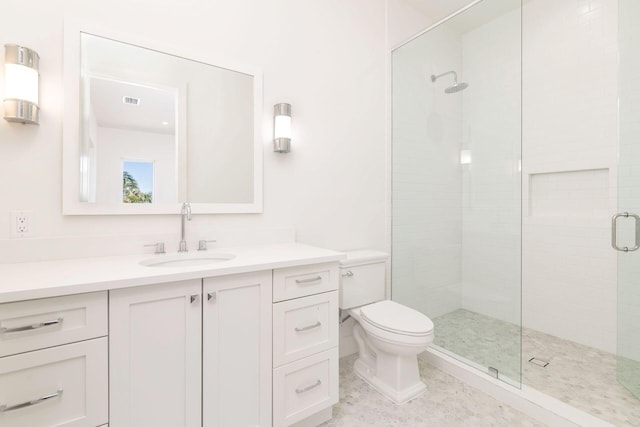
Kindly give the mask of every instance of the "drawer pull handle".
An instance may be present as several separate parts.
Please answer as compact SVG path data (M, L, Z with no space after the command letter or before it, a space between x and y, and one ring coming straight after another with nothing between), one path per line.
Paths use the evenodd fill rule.
M315 383L306 387L299 389L301 388L296 388L296 390L295 390L297 394L301 394L309 391L321 385L321 380L318 379Z
M319 321L318 320L316 324L315 324L300 328L296 327L295 330L297 332L301 332L313 329L321 326L321 322Z
M354 273L350 270L346 272L347 273L342 274L342 278L343 277L349 278L354 276Z
M321 276L317 276L317 277L306 279L297 279L295 280L296 284L304 285L305 284L312 284L314 283L322 280L322 278Z
M54 320L46 321L29 325L11 328L0 328L0 334L5 333L13 333L26 331L38 329L51 326L62 325L64 319L61 317Z
M0 413L7 412L19 409L26 407L33 406L46 401L54 398L59 397L63 394L63 389L58 389L55 393L48 395L32 400L18 404L10 406L4 405L0 405Z

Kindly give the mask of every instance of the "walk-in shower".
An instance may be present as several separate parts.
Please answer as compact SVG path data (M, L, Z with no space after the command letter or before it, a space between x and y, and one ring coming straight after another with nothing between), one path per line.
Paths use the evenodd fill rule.
M392 299L425 313L435 322L435 349L514 386L532 388L617 425L640 425L640 369L640 251L616 251L611 248L611 216L618 212L617 246L634 248L635 226L632 213L640 214L640 150L633 148L640 139L640 57L640 3L636 0L479 0L392 50Z
M457 73L454 71L450 71L437 75L431 75L431 81L435 83L440 77L447 75L452 74L454 78L452 85L445 88L445 93L450 94L460 92L468 87L468 83L462 82L458 83Z

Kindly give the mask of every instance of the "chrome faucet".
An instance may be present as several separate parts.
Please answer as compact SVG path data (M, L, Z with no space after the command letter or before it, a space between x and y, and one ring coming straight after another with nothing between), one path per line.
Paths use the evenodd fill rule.
M178 252L186 252L188 251L185 239L185 232L186 220L191 221L191 207L188 202L184 202L182 206L181 213L181 239L179 243L179 247Z

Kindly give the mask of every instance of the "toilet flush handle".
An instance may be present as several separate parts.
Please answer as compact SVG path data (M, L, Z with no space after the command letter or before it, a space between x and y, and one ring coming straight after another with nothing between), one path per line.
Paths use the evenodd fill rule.
M343 276L341 277L345 277L349 278L354 276L354 273L350 270L345 273L341 275Z

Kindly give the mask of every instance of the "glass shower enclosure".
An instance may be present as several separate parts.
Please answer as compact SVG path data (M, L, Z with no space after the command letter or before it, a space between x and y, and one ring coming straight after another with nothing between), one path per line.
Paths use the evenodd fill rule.
M435 324L435 348L516 386L521 383L521 81L521 0L493 0L473 3L454 16L429 29L392 51L392 299L426 314Z
M618 293L617 334L617 380L636 397L640 398L640 287L638 282L640 275L640 216L640 151L637 147L640 136L640 56L640 27L637 22L640 17L640 3L636 0L619 0L619 68L618 72L619 84L618 107L619 111L618 126L618 213L612 218L612 225L618 225L619 231L613 226L612 244L617 250L617 289Z

